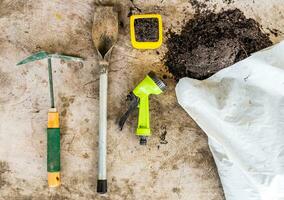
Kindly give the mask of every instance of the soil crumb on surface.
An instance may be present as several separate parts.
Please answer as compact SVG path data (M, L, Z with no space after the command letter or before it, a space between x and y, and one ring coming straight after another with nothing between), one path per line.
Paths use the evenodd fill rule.
M154 42L158 41L159 34L158 19L156 18L142 18L140 19L135 19L134 23L135 33L136 40L139 42Z
M169 70L174 76L176 80L178 80L183 77L189 77L201 80L206 79L220 70L248 57L252 53L272 45L272 43L267 35L261 31L260 26L255 20L246 18L242 12L238 9L231 10L228 10L217 13L209 12L203 15L197 15L192 19L186 22L182 29L180 34L175 33L170 30L168 33L168 39L166 43L168 50L164 56L165 63Z
M5 174L6 173L10 171L9 168L9 166L7 162L3 161L0 160L0 189L3 187L8 184L8 183L5 178L4 176Z

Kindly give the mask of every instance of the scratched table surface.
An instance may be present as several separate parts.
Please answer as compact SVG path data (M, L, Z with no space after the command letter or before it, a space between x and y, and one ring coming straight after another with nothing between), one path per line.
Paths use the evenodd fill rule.
M161 200L224 200L223 192L214 162L208 147L206 135L202 131L177 103L175 92L175 82L167 71L162 59L166 49L165 44L159 50L136 50L131 47L129 32L129 9L134 4L128 0L114 2L118 5L120 30L118 41L114 49L109 73L107 166L109 185L109 192L105 195L101 196L96 193L96 188L98 139L99 75L95 52L91 36L93 12L98 2L91 0L36 0L1 0L0 5L0 199L71 199L142 200L146 199ZM61 187L51 189L47 187L46 156L46 137L47 115L49 103L47 61L43 60L17 67L16 63L27 56L41 50L82 56L85 60L83 64L53 60L55 101L61 117L61 151L62 183ZM127 109L126 96L144 77L151 69L167 83L169 89L164 93L150 98L151 123L152 133L147 146L140 146L135 135L137 113L130 117L121 132L117 125L117 119ZM256 19L267 33L275 28L281 33L277 35L269 34L274 43L283 39L284 0L237 0L233 1L205 0L205 4L217 11L223 8L239 8L249 17ZM144 12L158 13L162 15L165 33L170 27L175 31L179 31L184 21L193 17L194 9L188 0L153 0L139 1L133 0L135 5Z

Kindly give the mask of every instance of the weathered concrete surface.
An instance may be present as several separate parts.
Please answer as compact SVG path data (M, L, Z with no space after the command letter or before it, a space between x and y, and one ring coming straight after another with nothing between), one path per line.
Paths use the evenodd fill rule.
M117 117L126 109L125 98L127 94L151 69L161 76L168 75L161 61L162 56L165 50L164 46L157 51L141 51L132 49L130 42L127 14L132 3L126 0L120 1L120 33L118 43L114 49L109 77L108 163L109 194L100 197L96 193L96 175L98 123L98 70L91 35L92 20L95 2L91 0L52 0L48 1L14 0L1 0L0 5L0 199L92 199L131 200L136 199L171 200L175 199L194 200L220 200L224 198L214 163L206 142L206 136L182 109L177 103L174 90L175 82L170 78L165 79L168 85L167 93L151 97L152 136L147 146L139 146L138 141L134 134L136 124L135 117L131 117L121 133L116 124ZM85 58L84 65L54 61L54 81L57 106L61 114L62 149L61 153L62 169L62 187L55 189L48 189L46 179L46 136L45 131L49 102L47 68L47 61L40 61L22 66L14 66L19 60L39 50L43 50L78 55ZM237 7L244 11L248 17L252 17L261 23L264 31L269 33L268 28L280 30L278 38L270 34L274 42L283 39L284 25L284 2L280 0L259 0L249 1L241 0L228 4L218 0L206 1L207 5L218 10L222 8ZM155 11L162 14L165 30L171 27L176 30L180 29L183 20L191 18L194 12L187 0L149 0L145 1L134 1L138 7L146 12ZM167 144L161 144L161 136L166 134Z

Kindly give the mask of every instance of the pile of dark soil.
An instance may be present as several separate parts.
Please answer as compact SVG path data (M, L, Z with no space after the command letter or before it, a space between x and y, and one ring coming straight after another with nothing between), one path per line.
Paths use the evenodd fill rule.
M134 23L135 35L137 41L140 42L154 42L158 41L159 34L158 19L156 18L141 18L139 19L135 19Z
M177 34L169 31L168 35L167 46L168 50L164 57L165 63L169 70L174 76L176 80L178 80L183 77L189 77L201 80L209 77L220 70L229 66L247 57L252 53L272 45L272 43L267 34L262 33L260 26L254 19L247 19L239 9L235 9L233 10L227 10L216 14L211 12L197 16L193 19L189 20L184 26L180 34Z

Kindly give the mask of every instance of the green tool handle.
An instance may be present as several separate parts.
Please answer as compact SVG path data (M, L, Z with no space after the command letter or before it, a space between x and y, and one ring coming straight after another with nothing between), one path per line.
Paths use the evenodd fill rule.
M138 108L139 108L138 123L137 132L136 130L136 135L141 136L150 136L150 124L149 107L149 97L150 96L146 95L142 97L140 97L139 102Z
M59 172L60 170L60 128L47 128L47 171L50 172Z

